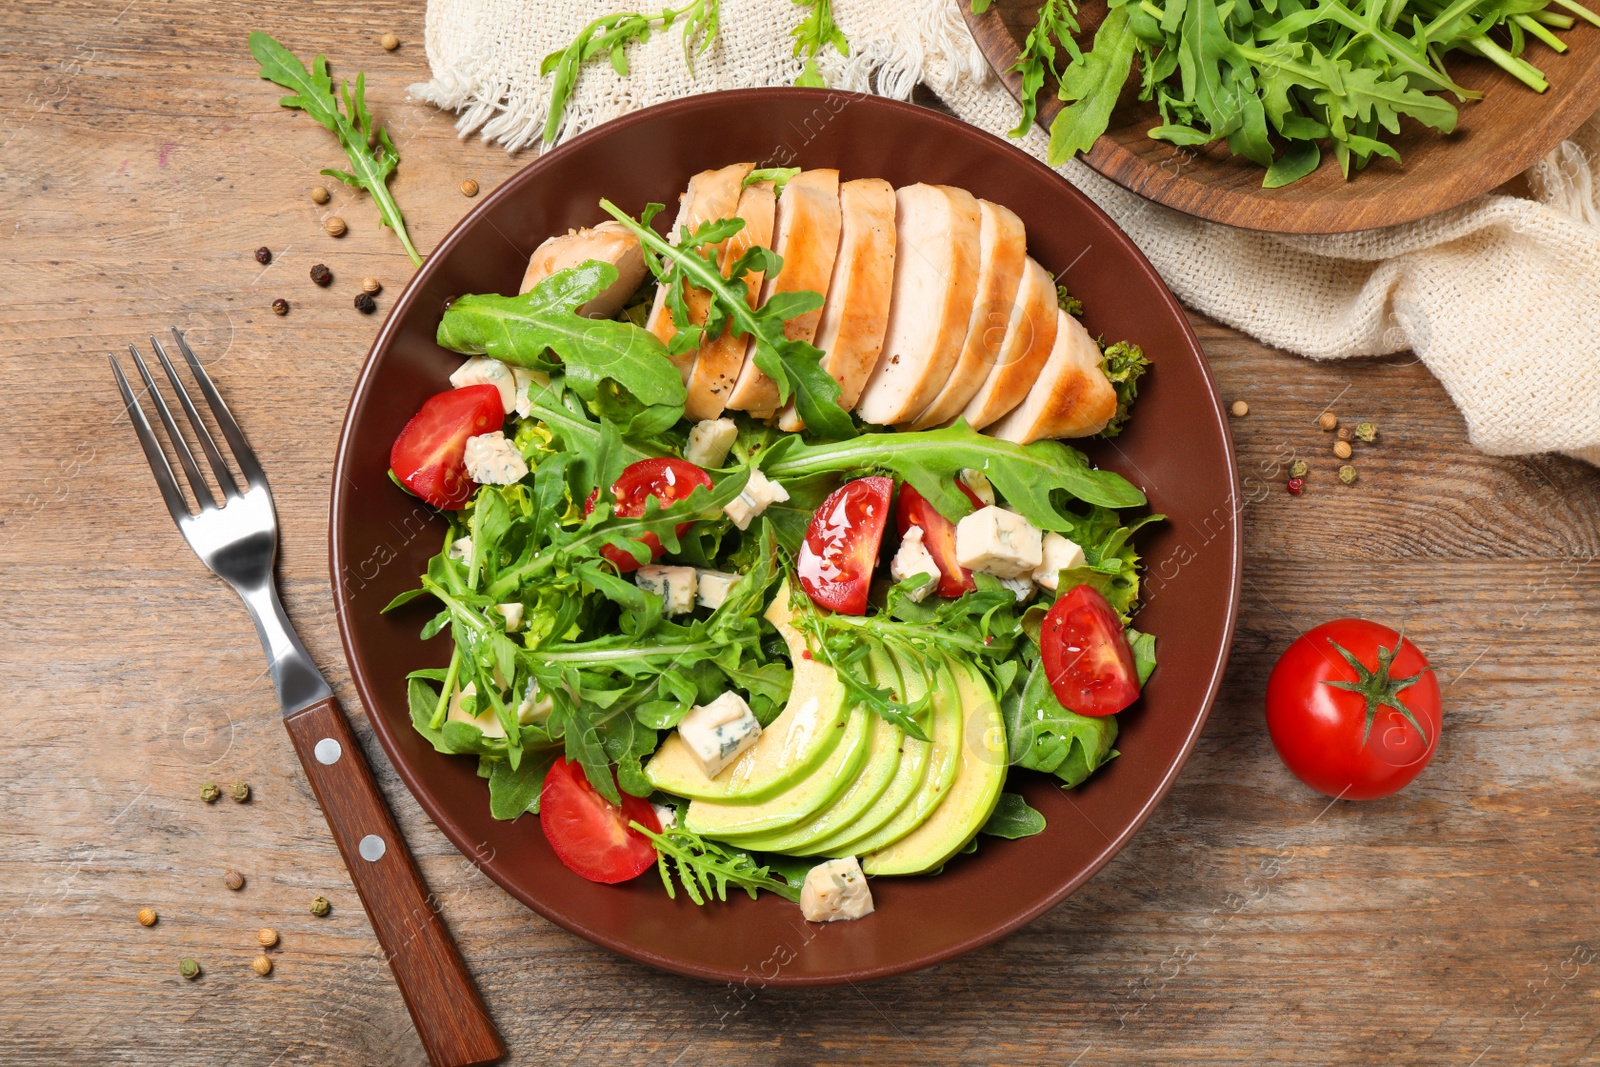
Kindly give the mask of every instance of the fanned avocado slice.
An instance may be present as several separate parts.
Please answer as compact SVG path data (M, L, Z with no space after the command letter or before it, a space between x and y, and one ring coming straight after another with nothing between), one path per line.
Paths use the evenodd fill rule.
M901 743L906 737L899 728L876 714L868 712L871 723L867 755L861 771L838 798L794 826L776 832L739 837L739 844L745 848L774 852L794 852L843 828L850 827L889 787L899 767L902 756ZM874 684L898 692L901 684L896 668L885 652L874 650L869 655L869 674Z
M1004 783L1008 764L1004 723L997 703L984 678L974 666L961 660L950 660L964 709L960 760L952 786L929 817L903 837L863 857L862 868L869 875L912 875L936 868L958 853L978 832L994 811Z
M850 712L843 687L833 669L806 656L805 638L791 624L788 586L785 581L765 615L788 644L793 666L793 686L785 709L764 731L753 746L713 778L708 778L675 731L667 737L644 768L652 787L685 798L752 802L773 797L810 775L832 752L846 732L843 728Z

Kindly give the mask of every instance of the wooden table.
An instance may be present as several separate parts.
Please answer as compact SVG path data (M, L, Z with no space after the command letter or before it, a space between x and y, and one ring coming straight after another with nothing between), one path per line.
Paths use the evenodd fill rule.
M1600 770L1600 476L1562 458L1492 459L1475 453L1445 392L1412 358L1317 364L1271 350L1195 316L1223 393L1252 405L1233 425L1247 494L1245 599L1231 669L1209 727L1171 795L1132 845L1076 895L1019 935L932 971L857 989L742 992L662 975L591 946L519 906L447 844L398 782L358 714L357 730L518 1062L681 1064L854 1062L1559 1064L1600 1063L1600 856L1593 795ZM0 678L7 744L0 755L0 1061L9 1064L421 1064L422 1051L289 746L246 614L179 542L122 416L104 354L174 323L188 329L270 470L284 528L281 575L289 611L347 707L358 712L333 624L326 565L328 472L347 397L379 320L412 273L367 202L327 180L350 235L329 239L306 192L340 157L329 136L255 77L244 34L266 28L302 54L324 48L343 72L368 71L368 96L404 154L394 191L425 250L470 206L456 188L468 176L489 190L527 160L454 135L451 117L405 98L405 86L426 77L420 0L380 15L321 1L265 12L258 5L62 0L8 4L0 19L0 293L7 394L0 422ZM1448 727L1433 767L1396 799L1330 806L1291 779L1268 745L1260 715L1265 679L1277 654L1305 627L1346 613L1404 622L1440 670ZM1360 453L1361 482L1342 488L1314 417L1326 407L1381 426L1381 444ZM255 790L250 804L201 804L199 783L244 780ZM256 929L281 931L269 979L250 973ZM385 282L378 318L356 314L351 299L367 274ZM1316 468L1303 497L1283 492L1284 467L1298 455ZM312 287L306 271L322 260L336 273L332 289ZM193 984L176 973L186 955L206 968ZM318 893L335 902L325 920L306 913ZM222 887L228 868L247 877L240 893ZM392 29L405 43L391 54L376 45ZM134 921L143 905L162 916L152 929ZM265 270L250 255L263 244L276 254ZM294 306L284 319L267 309L281 295Z

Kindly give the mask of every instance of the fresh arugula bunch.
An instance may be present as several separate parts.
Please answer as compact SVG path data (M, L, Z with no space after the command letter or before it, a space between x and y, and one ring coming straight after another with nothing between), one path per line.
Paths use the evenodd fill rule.
M260 76L293 92L280 100L281 106L304 110L337 136L351 163L350 172L327 168L320 173L368 191L378 208L381 221L395 232L413 263L420 268L423 260L409 237L401 213L386 184L398 166L399 155L385 127L376 127L364 101L364 73L358 73L353 92L347 80L341 83L340 97L334 94L325 55L316 54L310 72L301 61L270 35L256 30L249 35L249 50L261 65Z

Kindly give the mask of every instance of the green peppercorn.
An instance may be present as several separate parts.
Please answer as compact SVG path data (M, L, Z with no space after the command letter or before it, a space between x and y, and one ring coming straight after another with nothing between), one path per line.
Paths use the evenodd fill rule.
M1294 460L1289 467L1289 473L1291 477L1299 478L1303 478L1307 475L1309 470L1308 465L1304 460Z
M251 795L251 791L249 785L244 782L236 782L229 786L229 795L236 802L243 803L249 800Z
M208 804L213 803L219 799L221 795L221 791L214 783L207 781L202 784L199 791L201 799Z
M331 904L327 898L322 896L318 896L311 903L309 911L312 915L318 917L323 917L329 914L331 908Z
M192 958L185 958L180 961L179 968L179 972L182 977L189 980L193 980L199 977L202 973L202 969L196 960Z
M1352 485L1357 481L1358 477L1356 469L1351 465L1345 465L1340 467L1338 474L1340 481L1346 485Z
M1375 441L1377 434L1377 429L1374 423L1370 422L1363 422L1358 424L1355 430L1355 436L1363 442L1368 443Z

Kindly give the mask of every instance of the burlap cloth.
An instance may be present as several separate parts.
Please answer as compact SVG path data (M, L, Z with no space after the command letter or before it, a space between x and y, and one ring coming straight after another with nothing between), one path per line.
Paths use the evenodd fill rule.
M1491 194L1413 224L1338 236L1271 236L1200 221L1141 199L1072 160L1061 171L1126 229L1183 302L1269 344L1320 360L1413 351L1441 381L1463 413L1473 445L1492 455L1562 452L1600 465L1600 182L1590 164L1600 150L1599 115L1527 175L1534 199ZM619 7L576 0L429 0L425 42L434 80L411 87L412 95L460 113L459 128L516 149L537 145L545 119L549 85L537 72L543 56L566 45L590 19ZM907 99L918 81L928 84L961 118L1000 136L1017 122L1018 106L988 68L951 0L834 0L835 17L852 45L848 59L826 51L818 62L831 86ZM792 83L800 69L787 32L803 12L785 0L721 0L721 36L689 72L677 26L627 50L632 73L622 79L599 57L587 65L567 109L563 137L630 110L684 95L719 89ZM1042 159L1046 139L1036 130L1020 144Z

